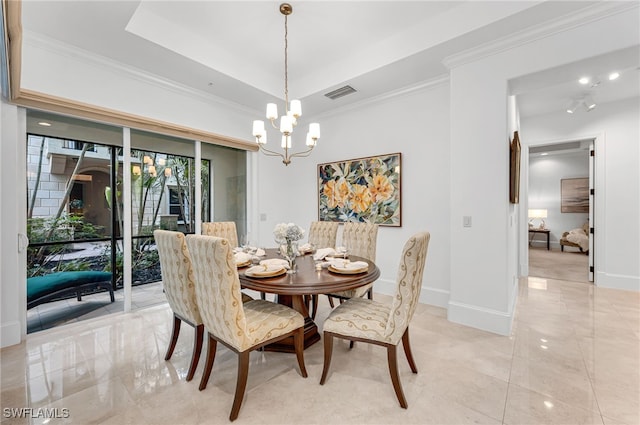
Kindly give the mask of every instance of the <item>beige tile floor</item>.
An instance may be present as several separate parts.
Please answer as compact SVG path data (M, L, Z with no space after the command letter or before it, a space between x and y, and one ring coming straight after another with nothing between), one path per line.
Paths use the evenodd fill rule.
M540 278L522 279L512 335L503 337L446 321L446 310L420 304L411 324L412 345L419 373L414 376L400 355L400 373L409 408L400 408L393 392L386 365L385 349L359 342L351 352L346 342L336 341L332 367L327 384L319 386L322 363L322 344L316 344L304 352L309 378L300 378L293 355L267 352L252 352L247 392L237 423L242 424L575 424L640 424L640 293L597 288L589 284ZM49 420L41 417L28 419L6 418L3 410L2 424L26 423L45 424L227 424L236 378L236 356L220 345L209 386L202 392L197 387L204 362L202 358L194 381L185 382L193 336L192 330L185 325L172 360L163 361L171 329L171 312L165 303L126 314L116 314L69 324L29 335L24 343L1 350L2 408L57 408L60 417L67 411L70 417ZM330 310L325 298L320 300L319 326ZM385 295L376 294L377 300L389 300Z

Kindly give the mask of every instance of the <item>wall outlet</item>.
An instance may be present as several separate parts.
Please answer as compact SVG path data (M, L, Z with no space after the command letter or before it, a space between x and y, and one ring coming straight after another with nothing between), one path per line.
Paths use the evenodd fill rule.
M260 221L265 222L263 221L267 221L267 214L265 213L261 213L260 216Z

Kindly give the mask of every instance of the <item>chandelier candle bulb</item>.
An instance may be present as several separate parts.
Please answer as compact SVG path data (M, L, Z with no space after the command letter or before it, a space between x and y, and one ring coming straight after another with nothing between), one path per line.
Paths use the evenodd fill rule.
M265 134L265 129L264 122L261 120L254 120L253 123L253 136L256 137L261 136L264 132Z
M319 123L310 123L309 128L309 133L311 138L315 139L319 139L320 137L320 127Z
M270 120L274 120L278 118L277 105L274 103L268 103L267 105L266 114L266 118Z
M280 126L280 130L283 134L287 135L293 132L293 126L292 117L288 115L283 115L281 118Z
M171 177L172 173L172 172L171 168L165 168L164 170L164 174L166 178Z
M300 100L291 100L290 107L290 112L295 118L299 118L302 114L301 108L302 109Z

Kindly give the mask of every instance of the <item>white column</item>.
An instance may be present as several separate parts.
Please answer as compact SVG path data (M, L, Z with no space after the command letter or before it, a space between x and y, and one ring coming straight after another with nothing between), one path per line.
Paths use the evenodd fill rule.
M194 230L196 234L201 234L202 212L201 213L202 197L202 191L201 178L202 172L201 168L202 162L202 142L195 140L195 183L196 181L195 188L195 228Z
M131 256L132 250L132 214L131 207L131 160L130 156L131 150L131 137L129 128L123 127L123 200L123 259L124 301L124 312L131 312L132 282L132 260Z

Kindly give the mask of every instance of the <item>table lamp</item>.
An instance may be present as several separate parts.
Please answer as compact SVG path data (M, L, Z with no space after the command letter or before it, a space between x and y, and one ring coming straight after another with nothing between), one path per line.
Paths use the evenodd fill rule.
M539 224L539 229L545 229L545 223L544 218L547 218L547 210L545 209L529 209L528 211L529 223L529 227L533 228L534 227L533 220L537 218L541 220L540 226Z

